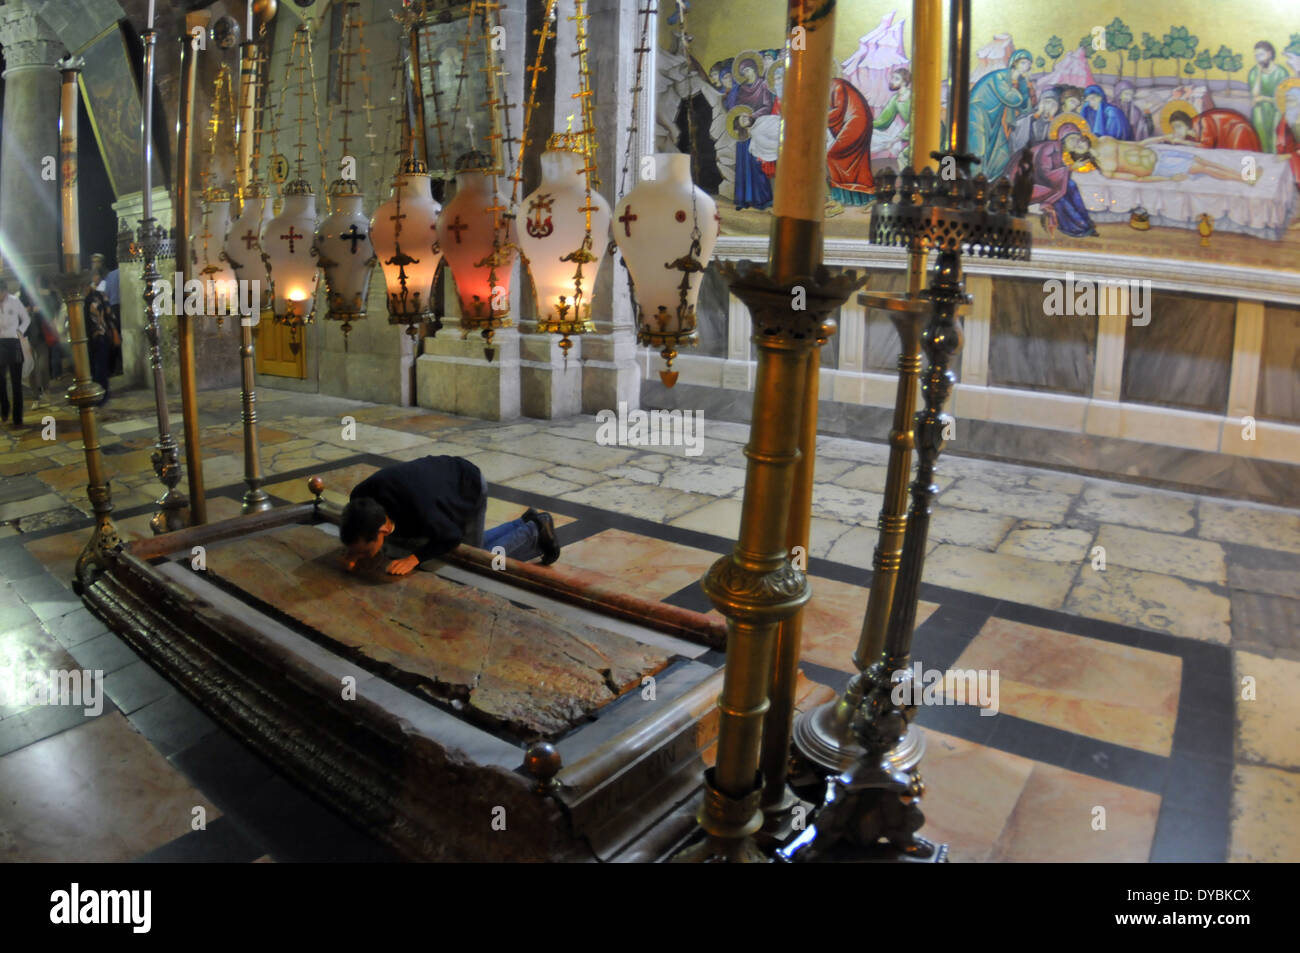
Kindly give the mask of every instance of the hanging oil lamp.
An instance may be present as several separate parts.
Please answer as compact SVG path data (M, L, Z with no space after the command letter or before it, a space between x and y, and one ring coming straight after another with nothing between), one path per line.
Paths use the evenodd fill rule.
M340 179L331 184L329 191L334 211L321 222L315 237L315 249L326 283L327 319L341 321L346 351L352 321L366 317L366 302L376 256L371 237L371 225L363 209L364 196L358 183L351 179Z
M531 276L537 303L537 332L562 335L559 344L567 362L571 335L592 332L590 295L606 248L611 215L607 201L597 192L591 191L586 172L588 161L581 136L567 131L551 136L541 157L542 180L537 189L522 201L524 220L517 239Z
M432 196L430 175L424 162L409 156L403 162L393 184L392 196L375 211L370 224L371 239L385 279L390 324L406 324L408 335L415 337L418 321L427 320L434 322L435 331L441 328L441 322L433 307L433 288L442 254L436 228L442 209Z
M481 332L489 361L495 355L492 346L495 329L513 326L510 314L510 284L515 252L514 228L501 214L505 209L505 199L497 189L497 171L490 156L478 150L470 150L456 161L456 193L436 222L438 239L455 283L461 312L461 329L466 334L477 329Z
M316 197L309 182L304 179L297 179L285 185L282 212L267 221L260 236L260 243L273 287L272 307L275 321L288 327L291 332L291 349L297 353L301 328L312 321L319 275L313 238L316 230Z
M698 340L696 309L703 273L720 233L715 201L692 183L689 154L655 154L655 175L642 181L618 203L613 224L614 238L630 272L638 308L638 343L659 348L668 368L660 374L666 386L672 387L679 373L670 369L680 346L693 346Z

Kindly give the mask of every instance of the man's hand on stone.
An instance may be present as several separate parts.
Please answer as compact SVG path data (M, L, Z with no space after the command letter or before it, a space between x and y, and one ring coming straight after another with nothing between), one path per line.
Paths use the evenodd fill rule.
M413 554L390 562L387 568L387 573L395 575L404 575L408 574L416 568L420 561L416 555Z

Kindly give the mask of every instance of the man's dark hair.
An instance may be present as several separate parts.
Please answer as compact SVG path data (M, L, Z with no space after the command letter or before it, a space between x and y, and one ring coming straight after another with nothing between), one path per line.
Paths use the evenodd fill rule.
M349 546L357 542L370 542L374 540L388 518L382 506L374 500L366 497L360 497L349 502L343 510L340 523L340 539L343 544Z
M9 290L7 281L3 279L0 279L0 292L7 293Z
M1269 55L1270 59L1276 59L1276 50L1272 43L1266 40L1263 40L1256 43L1253 50L1265 50Z
M1194 120L1187 112L1179 110L1172 113L1170 117L1170 124L1181 121L1190 128L1194 125Z

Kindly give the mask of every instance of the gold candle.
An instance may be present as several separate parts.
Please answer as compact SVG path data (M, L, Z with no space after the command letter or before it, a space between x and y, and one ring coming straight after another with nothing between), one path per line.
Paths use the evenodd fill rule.
M63 223L62 238L65 273L78 271L80 262L77 161L77 77L79 70L65 69L62 74L60 124L60 144L63 185L61 192L62 219Z

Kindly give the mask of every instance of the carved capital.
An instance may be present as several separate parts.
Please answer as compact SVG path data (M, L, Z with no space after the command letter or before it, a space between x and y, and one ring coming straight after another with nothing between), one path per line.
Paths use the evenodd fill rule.
M806 577L787 560L769 571L752 570L736 562L734 556L728 555L716 560L703 581L704 590L719 611L731 619L752 624L775 623L794 614L811 596Z
M6 67L4 76L21 69L35 67L53 67L64 53L64 46L59 38L36 13L23 3L12 0L0 7L0 46L3 50Z

